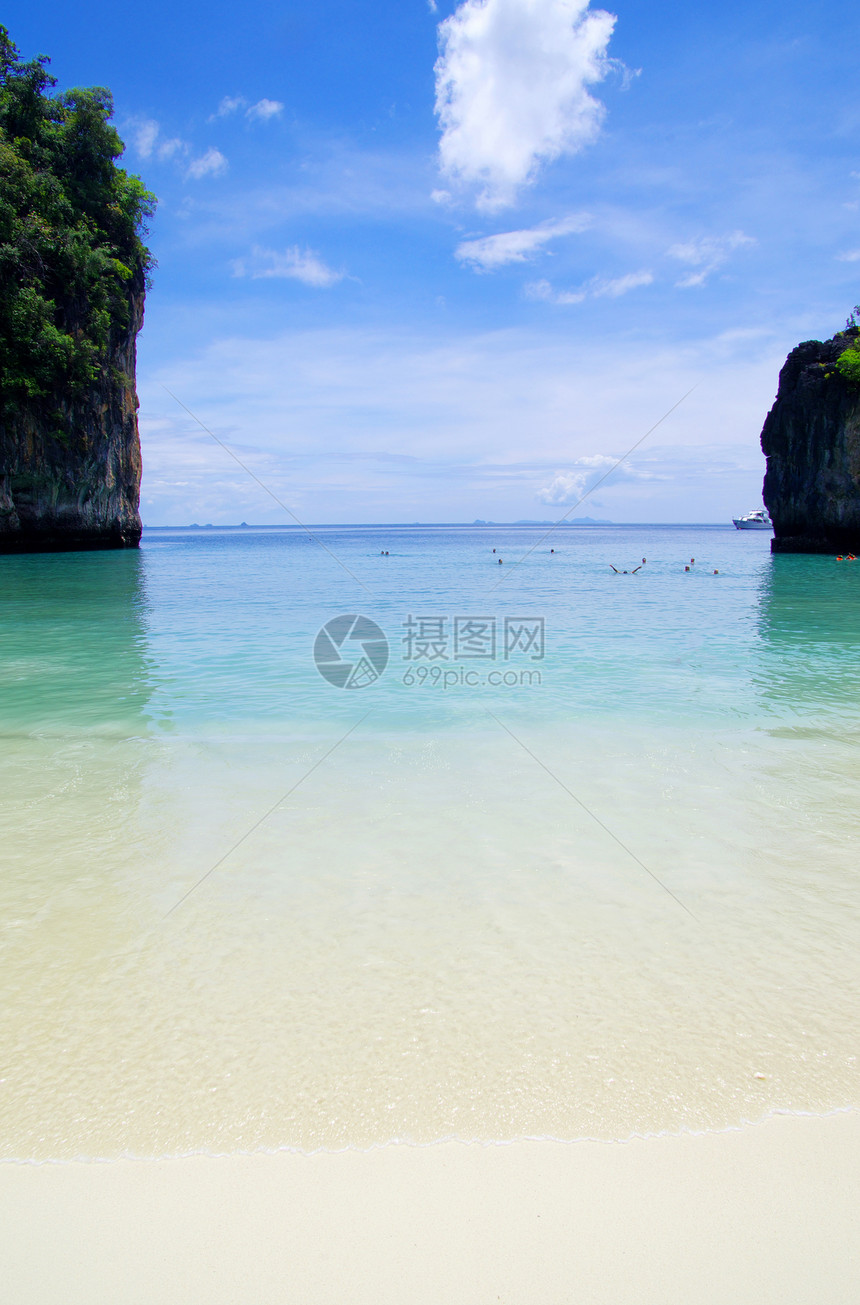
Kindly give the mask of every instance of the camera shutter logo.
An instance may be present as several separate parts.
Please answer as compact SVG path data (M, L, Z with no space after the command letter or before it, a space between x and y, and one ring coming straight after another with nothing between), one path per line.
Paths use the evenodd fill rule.
M317 634L314 646L314 661L319 672L330 684L343 689L360 689L373 683L383 674L389 659L389 644L384 632L373 620L358 614L345 614L328 621Z

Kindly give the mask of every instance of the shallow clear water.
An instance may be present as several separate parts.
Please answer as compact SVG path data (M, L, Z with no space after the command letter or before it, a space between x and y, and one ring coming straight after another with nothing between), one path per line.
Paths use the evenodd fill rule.
M779 1110L825 1110L859 1104L856 1022L860 984L856 761L860 727L860 567L821 557L770 557L768 536L712 527L564 528L545 541L535 528L369 528L319 530L325 549L298 530L146 532L141 553L3 558L0 567L0 848L0 1156L36 1158L367 1145L397 1139L629 1136L633 1132L722 1127ZM380 678L357 689L334 687L315 668L313 650L319 628L343 613L370 617L388 637L388 661Z

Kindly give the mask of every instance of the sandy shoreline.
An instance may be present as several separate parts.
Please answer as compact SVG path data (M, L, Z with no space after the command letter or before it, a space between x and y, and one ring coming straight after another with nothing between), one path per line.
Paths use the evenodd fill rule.
M382 1305L503 1302L726 1305L754 1302L854 1305L860 1294L860 1111L821 1116L783 1116L730 1132L633 1140L625 1144L530 1142L501 1146L445 1144L306 1156L293 1153L90 1164L0 1165L0 1277L3 1299L21 1305L149 1305L295 1302Z

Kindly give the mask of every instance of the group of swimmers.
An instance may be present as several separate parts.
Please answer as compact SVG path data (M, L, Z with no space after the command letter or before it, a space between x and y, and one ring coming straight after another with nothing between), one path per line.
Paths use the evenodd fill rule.
M612 570L617 574L635 574L647 563L647 559L643 556L641 564L629 571L625 570L620 570L612 564L610 564ZM695 563L695 558L691 556L690 563L684 566L685 572L690 572ZM719 572L718 569L714 569L713 574L718 576Z
M852 554L842 555L837 556L836 561L852 561L857 560L856 556Z
M643 557L641 563L631 570L620 570L610 563L611 569L617 574L636 574L647 563L647 559ZM845 560L849 561L858 560L852 553L844 557L840 556L836 560L841 561ZM691 566L695 565L695 558L690 558L690 565L685 565L684 571L689 573ZM380 555L385 556L390 555L388 550L382 550ZM499 556L497 559L499 565L503 565L503 559ZM714 576L720 573L716 568L713 572ZM550 554L554 554L555 550L551 547ZM496 555L496 547L491 551Z
M610 563L610 567L616 574L633 575L642 569L643 566L647 564L647 559L643 557L640 564L630 570L621 570ZM695 565L695 558L691 557L689 565L684 566L685 572L690 572L691 567ZM845 559L840 558L837 560L856 560L853 555ZM498 557L498 564L503 564L503 559ZM713 574L718 575L720 570L714 569ZM551 547L550 554L554 554L555 550ZM496 547L491 551L496 555Z

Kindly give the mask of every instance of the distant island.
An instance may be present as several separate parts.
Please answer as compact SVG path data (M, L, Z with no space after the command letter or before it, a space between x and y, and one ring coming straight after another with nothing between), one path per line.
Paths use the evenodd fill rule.
M610 520L597 519L586 516L570 520L546 519L548 520L520 519L510 523L499 522L477 519L471 524L481 526L523 525L534 526L555 526L604 525L613 524Z
M374 529L453 528L471 525L476 526L508 527L516 525L553 527L558 526L570 527L582 525L610 525L615 523L605 520L584 517L569 521L519 519L513 522L496 522L477 519L470 523L457 522L405 523L314 523L307 525L289 523L224 523L220 524L192 522L186 525L149 525L143 528L150 530L237 530L242 529L265 530L302 530L326 528L333 529Z
M125 148L110 120L114 102L104 88L74 89L55 96L45 57L22 63L5 27L0 26L0 299L0 552L136 547L140 538L139 496L141 467L135 382L136 337L142 325L146 281L153 262L142 238L156 201L139 180L115 164Z

